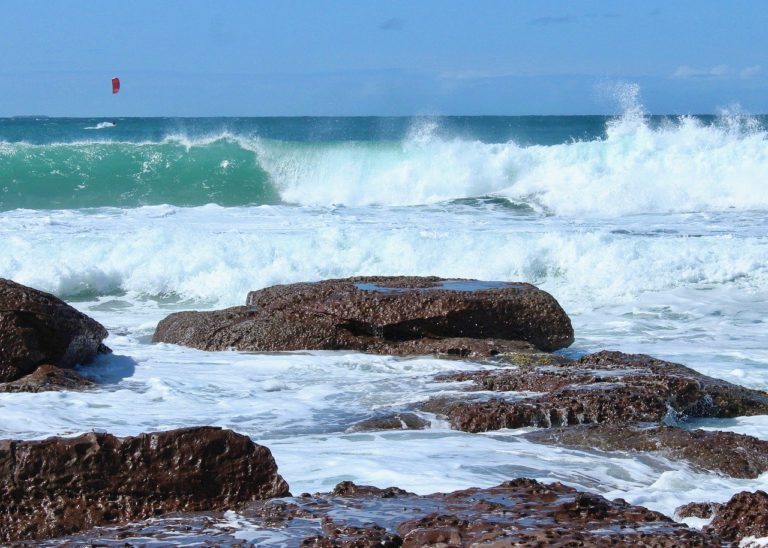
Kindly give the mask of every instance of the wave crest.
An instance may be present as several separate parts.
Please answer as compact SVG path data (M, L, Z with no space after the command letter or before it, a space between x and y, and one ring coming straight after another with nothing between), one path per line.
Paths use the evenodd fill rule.
M630 214L700 211L768 209L768 186L763 175L768 171L768 136L760 119L729 112L712 121L690 116L654 120L644 114L631 89L626 91L625 115L607 121L603 137L551 145L522 145L514 141L495 143L443 136L438 120L421 120L402 140L382 141L304 142L271 140L225 133L200 138L172 134L161 141L140 143L101 141L36 145L0 142L0 209L42 209L110 206L131 207L162 204L194 206L212 203L227 206L286 203L308 206L410 206L486 197L505 199L543 213L571 217L609 217Z

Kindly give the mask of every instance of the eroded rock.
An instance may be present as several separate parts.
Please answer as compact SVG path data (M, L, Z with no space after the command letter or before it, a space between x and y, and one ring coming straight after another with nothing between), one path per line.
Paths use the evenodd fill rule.
M742 492L735 495L726 503L718 509L710 525L706 527L706 531L715 532L725 540L736 541L746 537L754 537L759 538L768 537L768 493L759 490L753 493Z
M562 359L555 365L521 365L516 368L445 375L438 378L447 381L474 381L475 389L502 392L533 392L538 394L523 394L512 397L454 403L444 409L453 427L467 432L480 432L504 428L569 426L583 424L624 424L642 422L658 423L683 421L690 417L732 417L768 413L768 394L739 386L703 375L682 365L660 360L647 356L604 351L573 361Z
M535 442L609 451L657 452L673 460L685 460L701 468L739 478L755 478L768 470L768 442L746 435L724 432L697 430L691 431L673 427L637 428L626 426L600 424L540 430L524 434L527 439Z
M723 504L708 502L702 503L692 502L676 508L675 512L675 516L680 519L692 517L703 519L712 519L717 511L718 511Z
M107 350L101 343L109 335L102 325L50 294L27 287L9 280L0 278L0 382L13 381L31 373L40 365L46 363L62 368L70 368L79 363L88 363L101 351Z
M184 312L173 314L161 321L154 336L154 341L185 345L205 350L236 349L250 351L273 351L311 349L339 350L343 349L385 354L414 354L437 353L461 356L486 356L539 349L549 351L567 346L573 342L573 332L569 318L552 296L530 284L412 277L358 277L276 286L249 293L246 306L211 312Z
M95 526L147 518L164 513L221 509L247 501L288 495L288 486L281 476L269 450L252 442L247 436L213 427L197 427L120 438L104 433L91 433L72 438L51 438L40 441L0 441L0 541L47 538L64 535Z
M71 369L64 369L53 366L49 364L44 364L39 366L31 373L21 378L11 382L4 383L0 383L0 392L31 392L56 391L66 390L73 391L85 390L92 387L96 384Z
M518 479L487 489L469 489L446 494L418 496L396 488L382 489L343 482L331 493L308 495L291 499L256 501L239 508L235 516L209 513L160 518L148 523L94 530L69 539L56 539L60 545L115 539L129 543L137 537L181 544L233 545L237 543L274 544L293 546L338 547L509 546L652 546L661 547L718 546L722 544L716 533L696 531L657 513L619 500L609 501L598 495L580 492L558 483L546 485L530 479Z
M406 429L415 430L419 430L427 428L430 424L430 422L413 413L405 412L383 416L370 418L354 424L347 430L350 432L357 432L381 430L402 430Z

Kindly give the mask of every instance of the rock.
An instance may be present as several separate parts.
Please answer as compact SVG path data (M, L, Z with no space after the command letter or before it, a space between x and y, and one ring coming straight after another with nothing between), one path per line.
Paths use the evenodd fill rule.
M402 546L402 540L399 536L388 532L382 527L374 524L363 526L356 526L339 524L332 518L327 516L322 519L323 534L303 539L300 546L318 548L396 548Z
M544 392L538 395L522 394L518 397L485 401L452 403L445 411L454 428L472 433L504 428L537 427L555 427L594 423L602 424L655 423L683 421L690 417L727 417L768 414L768 394L739 386L703 375L682 365L655 359L649 356L603 351L572 362L563 358L555 365L523 365L515 368L492 371L467 372L441 376L440 381L474 381L475 389L502 392ZM423 409L436 408L428 403Z
M558 483L544 484L528 479L516 479L488 489L474 488L451 493L420 496L395 488L382 489L343 482L330 493L308 495L291 499L256 501L240 507L234 517L241 530L233 531L233 516L186 514L118 528L99 528L69 539L74 545L86 543L98 544L102 538L130 544L134 539L144 543L149 539L170 544L224 545L247 544L279 544L288 546L349 547L497 546L652 546L663 547L718 546L722 544L716 533L697 531L657 513L619 500L611 502L600 496L581 492Z
M413 413L404 412L391 415L370 418L359 422L351 426L348 430L350 432L357 432L381 430L401 430L405 429L420 430L427 428L430 424L430 422Z
M360 498L364 497L381 498L388 498L408 496L415 496L414 494L396 487L380 488L372 486L359 486L351 481L343 481L338 484L330 494L331 496L340 497L353 497Z
M675 516L680 519L692 517L703 519L711 519L723 504L709 502L701 503L692 502L678 507L675 511Z
M529 284L412 277L359 277L276 286L249 293L246 306L211 312L183 312L170 315L159 323L153 341L185 345L205 350L275 351L308 349L327 350L350 350L386 354L412 354L439 353L461 356L485 356L538 349L549 351L567 346L573 342L573 332L569 318L551 295Z
M659 513L621 501L610 501L598 495L581 492L558 483L546 485L527 479L517 479L489 489L470 489L445 495L446 508L421 518L402 522L396 530L403 539L403 546L409 548L428 546L551 546L613 546L619 544L629 546L701 546L715 539L678 525Z
M746 435L724 432L696 430L690 431L675 427L637 428L620 425L602 424L540 430L523 434L529 441L608 451L627 451L656 452L673 460L685 460L701 468L739 478L755 478L768 470L768 442Z
M718 509L712 522L704 530L713 532L721 536L724 540L737 541L745 537L768 537L768 493L759 490L753 493L742 492L735 495L726 503Z
M0 278L0 382L13 381L31 373L40 365L46 363L62 368L72 368L76 363L89 363L103 347L102 342L108 335L107 330L100 324L52 295Z
M14 381L5 383L0 383L0 392L32 392L55 391L67 390L72 391L84 390L95 386L95 383L83 377L71 369L62 369L48 364L44 364L37 367L32 373Z
M169 512L185 512L225 508L251 500L289 495L287 483L278 475L276 465L269 450L252 442L247 436L213 427L197 427L120 438L104 433L91 433L72 438L51 438L40 441L0 441L0 542L61 536L94 526L147 518Z

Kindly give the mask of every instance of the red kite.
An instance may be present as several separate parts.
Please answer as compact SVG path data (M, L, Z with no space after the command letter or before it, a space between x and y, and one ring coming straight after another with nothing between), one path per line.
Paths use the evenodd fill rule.
M120 82L119 78L116 77L112 79L112 93L115 94L119 92L120 88Z

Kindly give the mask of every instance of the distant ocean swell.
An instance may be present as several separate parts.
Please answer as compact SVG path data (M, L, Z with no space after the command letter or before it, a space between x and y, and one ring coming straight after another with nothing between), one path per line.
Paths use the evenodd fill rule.
M768 209L768 136L759 123L745 119L724 118L711 125L686 116L654 128L643 117L626 115L608 123L604 138L551 145L520 146L513 141L496 144L437 135L429 126L416 128L406 139L395 141L308 143L262 139L225 133L206 138L169 137L157 142L122 142L104 141L40 144L0 142L0 210L102 207L136 207L147 205L197 206L212 203L224 206L283 203L311 206L412 206L491 196L526 205L544 214L568 216L614 216L626 214L698 211Z

